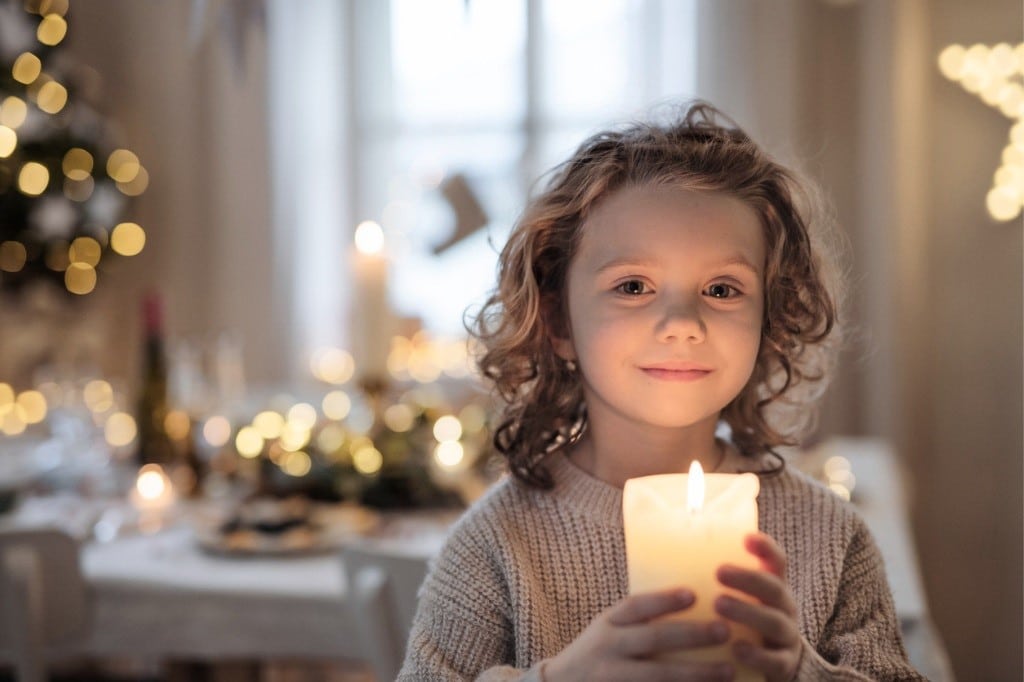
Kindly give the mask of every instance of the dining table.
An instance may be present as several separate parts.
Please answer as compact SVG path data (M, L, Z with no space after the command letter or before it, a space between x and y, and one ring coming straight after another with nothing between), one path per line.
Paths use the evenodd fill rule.
M69 494L24 497L16 507L0 517L0 527L55 526L80 539L80 565L92 592L92 627L74 651L91 656L194 661L243 660L357 660L361 657L358 620L349 606L344 563L336 547L325 547L323 551L266 554L211 551L198 542L194 525L187 522L189 506L202 503L184 501L158 530L135 523L125 498L90 498ZM852 501L873 533L883 557L897 613L912 662L932 680L953 680L945 648L929 614L909 519L909 499L905 478L891 447L882 439L846 438L829 440L797 461L809 467L839 453L848 462L857 479ZM438 552L459 510L382 511L372 531L351 535L346 542L365 543L383 551L430 558Z

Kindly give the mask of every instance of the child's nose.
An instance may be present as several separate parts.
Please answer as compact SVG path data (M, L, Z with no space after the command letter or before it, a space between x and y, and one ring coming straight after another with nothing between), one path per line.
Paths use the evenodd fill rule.
M706 326L701 313L700 302L689 297L667 300L663 308L657 329L658 339L664 342L684 341L694 343L702 342L706 336Z

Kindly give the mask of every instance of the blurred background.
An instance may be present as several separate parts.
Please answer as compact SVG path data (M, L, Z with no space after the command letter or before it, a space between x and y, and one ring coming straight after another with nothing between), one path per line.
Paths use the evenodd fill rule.
M42 393L50 410L87 386L112 398L101 413L135 415L155 372L187 429L208 429L212 415L226 417L228 435L208 437L199 458L212 463L211 444L245 449L238 428L276 399L282 413L306 396L337 392L317 410L354 419L392 386L406 383L422 393L395 402L428 417L438 399L421 391L440 386L465 427L485 405L470 373L463 342L463 311L482 302L493 279L496 254L534 182L592 131L667 103L700 96L728 112L774 155L818 181L833 206L846 241L850 287L844 310L850 341L811 445L838 436L879 438L890 446L907 486L908 513L930 612L960 680L1019 680L1022 672L1022 460L1022 197L1024 193L1024 10L1018 0L727 0L307 0L200 0L0 3L0 197L0 377L13 405L26 390ZM148 437L144 423L128 424L126 433L95 418L116 460ZM12 406L3 418L7 451L43 427L16 424ZM293 479L318 464L291 458ZM35 155L45 167L43 179L23 167ZM167 371L146 350L159 338ZM345 466L376 471L365 457Z

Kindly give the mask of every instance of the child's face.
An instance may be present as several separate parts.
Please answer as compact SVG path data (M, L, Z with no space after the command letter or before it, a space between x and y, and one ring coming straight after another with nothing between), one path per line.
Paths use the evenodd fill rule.
M643 425L676 428L717 421L720 411L743 389L752 373L758 353L764 300L763 281L765 246L760 221L749 206L729 195L671 188L644 187L621 189L600 203L585 222L578 251L570 266L566 283L570 337L551 339L560 357L578 360L590 420L610 420L622 427Z

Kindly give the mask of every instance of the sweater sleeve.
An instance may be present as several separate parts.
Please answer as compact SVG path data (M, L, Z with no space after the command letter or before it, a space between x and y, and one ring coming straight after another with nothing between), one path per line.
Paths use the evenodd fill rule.
M805 641L803 654L796 678L798 682L825 680L897 682L927 680L908 663L891 594L885 575L882 557L869 531L857 516L855 531L845 557L840 586L833 612L815 648Z
M484 682L540 681L539 669L519 670L509 665L514 659L509 596L501 570L481 539L489 529L471 521L456 528L429 572L419 593L419 602L407 645L403 666L397 682L407 682L480 680Z

